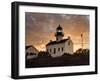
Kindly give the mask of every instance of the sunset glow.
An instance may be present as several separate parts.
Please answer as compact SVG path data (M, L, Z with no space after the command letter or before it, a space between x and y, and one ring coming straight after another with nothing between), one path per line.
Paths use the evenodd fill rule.
M26 25L25 23L26 29L26 36L25 40L26 45L32 45L36 47L39 51L44 51L46 50L45 45L51 40L55 40L55 38L54 34L56 31L57 26L60 24L63 29L64 34L64 38L68 38L66 37L70 36L74 44L74 53L77 49L81 48L81 34L83 34L83 48L89 48L89 16L87 15L80 15L64 14L58 14L42 13L38 13L26 12L25 15L25 21Z

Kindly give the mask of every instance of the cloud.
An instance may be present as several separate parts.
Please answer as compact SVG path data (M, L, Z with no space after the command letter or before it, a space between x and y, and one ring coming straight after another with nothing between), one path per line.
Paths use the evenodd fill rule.
M42 49L44 48L40 46L43 45L47 44L49 40L55 40L54 34L56 31L57 26L60 24L62 26L65 36L64 38L67 38L68 35L70 35L74 42L80 41L81 40L76 38L79 38L81 33L87 33L84 35L87 35L87 39L86 39L88 42L89 34L89 16L87 15L82 15L66 14L58 14L42 13L38 13L26 12L25 15L25 20L26 34L25 32L26 36L26 45L27 45L31 44L37 46L40 50L40 48Z

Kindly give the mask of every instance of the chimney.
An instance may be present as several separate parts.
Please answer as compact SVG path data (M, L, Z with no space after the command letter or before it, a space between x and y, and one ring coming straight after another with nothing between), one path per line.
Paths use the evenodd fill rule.
M52 40L49 41L52 42Z
M70 40L70 36L68 36L69 41Z

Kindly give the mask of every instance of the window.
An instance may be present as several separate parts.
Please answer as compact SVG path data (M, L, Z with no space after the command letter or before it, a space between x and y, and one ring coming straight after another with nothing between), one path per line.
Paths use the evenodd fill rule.
M48 52L49 52L48 48L47 51Z
M29 55L29 53L26 53L26 55Z
M50 48L50 52L53 52L51 50Z
M62 50L63 52L63 48L62 46Z
M58 37L57 40L58 42Z
M56 52L56 48L54 48L54 55Z
M31 54L34 55L36 55L36 53Z
M30 55L33 55L33 53L30 53Z
M58 48L58 51L60 51L60 48Z

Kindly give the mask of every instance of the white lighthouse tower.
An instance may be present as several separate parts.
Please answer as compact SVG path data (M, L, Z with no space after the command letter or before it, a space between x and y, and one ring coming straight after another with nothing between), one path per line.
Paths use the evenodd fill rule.
M56 36L56 41L61 41L62 40L64 35L62 27L59 25L56 29L55 38Z

